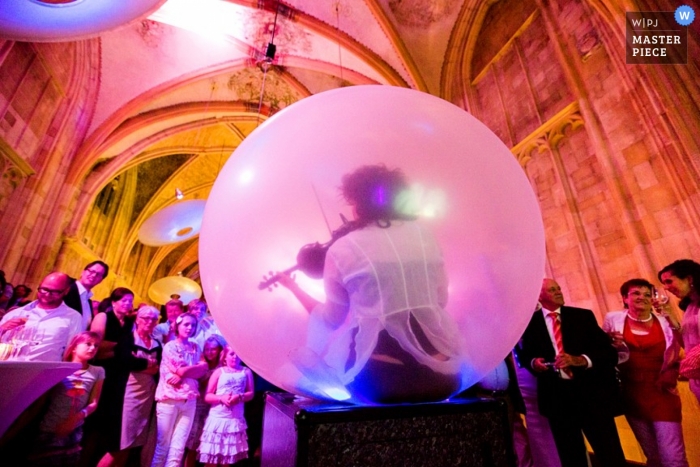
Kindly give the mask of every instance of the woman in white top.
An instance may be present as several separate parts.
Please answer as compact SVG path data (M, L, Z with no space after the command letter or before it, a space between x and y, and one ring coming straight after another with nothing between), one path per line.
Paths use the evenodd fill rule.
M698 351L696 347L700 346L700 264L690 259L682 259L673 262L662 269L658 274L659 279L665 289L680 299L679 306L684 312L683 318L680 328L684 348L687 355ZM694 378L689 380L689 386L691 391L700 402L700 379ZM669 303L662 306L668 310Z
M341 190L345 199L353 208L356 229L334 242L327 251L323 274L327 302L320 303L307 294L289 276L281 275L280 282L291 291L310 313L312 329L327 328L333 336L319 353L319 365L347 388L357 402L374 403L416 402L443 400L460 389L460 338L455 321L445 310L448 283L440 249L432 235L415 217L402 212L397 202L409 186L400 170L390 170L383 166L363 166L343 177ZM314 359L307 356L297 365L309 374L320 369L304 367L313 365Z

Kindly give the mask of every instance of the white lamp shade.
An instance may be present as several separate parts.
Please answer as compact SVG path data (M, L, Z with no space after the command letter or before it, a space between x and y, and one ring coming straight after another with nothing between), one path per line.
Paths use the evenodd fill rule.
M43 42L53 42L75 40L88 38L146 16L158 9L167 0L43 0L2 0L0 8L0 38L18 41Z
M178 243L194 237L199 234L206 202L205 200L187 200L170 205L158 211L148 218L139 229L138 238L144 244L150 246L160 246Z
M202 297L202 290L198 283L186 277L180 276L169 276L153 282L148 291L148 295L151 300L159 304L163 305L172 299L173 294L179 295L179 299L186 305L192 300Z

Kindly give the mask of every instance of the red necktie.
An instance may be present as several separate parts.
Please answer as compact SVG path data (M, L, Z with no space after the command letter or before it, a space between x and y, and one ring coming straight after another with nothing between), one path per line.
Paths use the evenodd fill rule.
M561 326L559 313L551 312L547 315L552 319L552 328L555 342L556 342L557 351L557 355L564 353L563 341L561 331ZM570 377L574 376L569 368L565 368L561 370L565 373Z

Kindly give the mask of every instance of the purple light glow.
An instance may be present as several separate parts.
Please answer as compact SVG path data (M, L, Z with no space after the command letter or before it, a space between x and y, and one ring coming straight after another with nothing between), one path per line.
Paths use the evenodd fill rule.
M72 0L3 0L0 12L0 38L20 41L43 42L65 41L88 38L130 22L147 16L164 4L167 0L106 0L94 1Z

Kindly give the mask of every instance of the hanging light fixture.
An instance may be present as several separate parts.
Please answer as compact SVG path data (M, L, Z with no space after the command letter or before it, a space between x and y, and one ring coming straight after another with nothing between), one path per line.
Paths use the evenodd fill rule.
M276 30L277 20L279 13L279 0L276 4L275 16L273 22L270 41L267 45L265 55L258 63L259 66L263 73L263 77L261 87L257 116L257 124L259 126L264 94L267 73L272 66L275 59L276 51L276 44L275 46L274 41Z
M164 4L167 0L101 0L97 1L75 0L1 0L0 5L0 35L3 39L32 42L66 42L90 38L120 26L148 16Z
M149 246L161 246L178 243L192 238L199 234L206 202L205 200L186 200L168 206L151 215L141 226L138 233L139 242Z
M172 299L173 295L177 295L184 304L188 304L191 300L202 297L202 290L199 284L193 280L178 274L177 276L167 276L156 281L149 287L148 294L149 298L156 303L163 305Z

